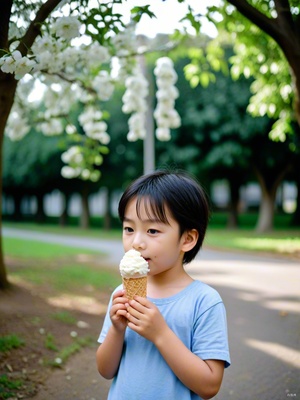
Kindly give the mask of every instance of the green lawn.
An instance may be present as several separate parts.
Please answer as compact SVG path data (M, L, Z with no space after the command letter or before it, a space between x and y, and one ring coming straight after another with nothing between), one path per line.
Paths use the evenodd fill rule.
M300 256L300 231L295 230L291 231L283 230L278 230L271 233L259 234L251 230L234 230L214 229L208 229L207 236L205 240L205 245L216 248L252 252L254 251L259 252L264 252L283 255L291 255Z
M73 292L80 289L84 286L90 286L96 289L100 289L117 286L121 281L117 270L112 270L108 268L101 261L101 269L100 267L101 253L90 250L70 247L58 244L46 243L33 240L18 239L3 237L3 243L4 253L5 257L14 260L12 267L8 262L8 275L18 280L24 280L36 285L45 284L58 291Z
M41 241L13 238L3 237L3 247L5 255L11 255L15 257L30 258L35 258L46 259L50 260L55 258L60 257L74 256L80 253L97 254L101 253L87 249L71 247L66 246L62 245L49 243L45 243Z

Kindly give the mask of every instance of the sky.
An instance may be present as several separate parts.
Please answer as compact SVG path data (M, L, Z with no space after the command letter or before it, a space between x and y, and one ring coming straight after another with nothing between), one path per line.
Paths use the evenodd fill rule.
M168 34L173 32L178 27L180 19L186 14L188 4L198 13L205 13L206 7L209 5L217 5L220 0L186 0L185 3L180 3L176 0L125 0L120 6L114 6L114 10L118 10L118 7L124 16L124 19L129 21L130 13L130 9L134 6L142 6L150 4L150 10L155 14L157 18L151 18L147 16L143 16L137 28L136 33L146 35L153 38L158 33L163 33ZM216 31L213 25L203 20L203 26L202 31L210 36L216 36Z

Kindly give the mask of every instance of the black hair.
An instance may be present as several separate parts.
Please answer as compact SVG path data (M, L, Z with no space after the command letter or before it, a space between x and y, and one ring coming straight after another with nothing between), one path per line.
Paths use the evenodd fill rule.
M173 172L166 170L157 170L155 172L141 176L130 184L125 191L120 199L118 211L120 219L123 223L127 204L135 197L138 217L141 201L145 201L145 208L146 212L150 218L154 216L164 223L169 223L166 216L166 206L173 217L180 226L180 238L183 233L189 230L196 229L199 235L197 242L194 248L184 254L183 263L186 264L192 261L199 251L203 243L209 219L210 212L208 199L204 190L199 183L185 172Z

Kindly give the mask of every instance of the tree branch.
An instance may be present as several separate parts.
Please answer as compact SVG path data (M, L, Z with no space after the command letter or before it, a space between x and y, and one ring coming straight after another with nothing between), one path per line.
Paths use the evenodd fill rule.
M282 31L281 24L278 24L278 18L274 19L269 18L254 7L245 0L226 0L231 4L244 16L270 36L282 47L284 47L283 43L288 39L292 41L291 37L287 38ZM286 14L286 6L290 10L289 0L275 0L276 6L276 10L278 14L277 5L280 10L285 10Z
M277 20L279 24L279 28L286 41L290 41L292 48L295 41L294 37L298 35L295 22L293 19L291 12L289 0L274 0L276 11L278 16Z
M3 0L1 1L0 12L0 49L8 50L8 38L9 24L13 0Z
M21 40L17 50L19 50L23 56L27 55L29 50L33 44L37 36L40 35L41 29L41 25L47 18L60 2L62 0L49 0L45 3L44 3L38 11L35 18L29 26L27 31Z

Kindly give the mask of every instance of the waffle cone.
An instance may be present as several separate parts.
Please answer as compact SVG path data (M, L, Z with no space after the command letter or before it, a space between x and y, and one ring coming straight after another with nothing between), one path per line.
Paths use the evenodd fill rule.
M130 301L136 295L143 297L146 297L147 293L147 276L142 276L144 277L132 278L122 278L123 284L124 289L126 290L126 296Z

